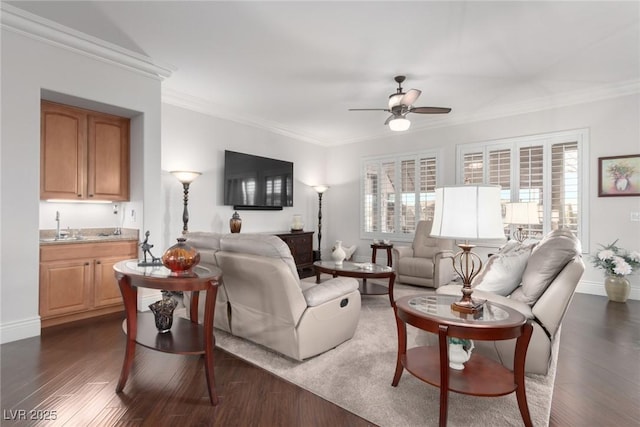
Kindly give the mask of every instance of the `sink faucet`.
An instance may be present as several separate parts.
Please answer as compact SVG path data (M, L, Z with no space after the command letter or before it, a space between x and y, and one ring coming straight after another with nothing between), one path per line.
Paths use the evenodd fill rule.
M60 229L60 215L59 211L56 211L56 215L55 219L57 223L56 230L56 234L55 239L58 240L61 238Z

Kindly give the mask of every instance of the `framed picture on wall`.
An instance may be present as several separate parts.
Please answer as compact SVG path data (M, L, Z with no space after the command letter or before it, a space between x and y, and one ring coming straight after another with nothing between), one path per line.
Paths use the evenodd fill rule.
M608 157L602 157L598 159L598 197L640 196L640 154Z

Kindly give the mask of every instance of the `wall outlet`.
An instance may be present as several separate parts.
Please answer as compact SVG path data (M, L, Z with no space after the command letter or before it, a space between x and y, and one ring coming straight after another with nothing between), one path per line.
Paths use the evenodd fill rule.
M136 213L135 209L131 209L130 214L130 221L133 223L137 222L136 221Z
M640 212L631 212L630 215L630 220L633 221L640 221Z

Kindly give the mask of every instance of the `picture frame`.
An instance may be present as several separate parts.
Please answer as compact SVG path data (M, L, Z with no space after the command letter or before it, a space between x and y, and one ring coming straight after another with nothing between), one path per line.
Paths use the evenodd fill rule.
M598 197L611 197L640 196L640 154L603 157L598 158Z

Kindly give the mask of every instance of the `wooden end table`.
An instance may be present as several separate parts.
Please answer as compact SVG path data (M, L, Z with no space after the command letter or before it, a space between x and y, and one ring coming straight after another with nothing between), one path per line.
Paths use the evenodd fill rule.
M125 260L114 265L115 274L123 297L125 309L127 342L124 361L116 392L121 392L126 384L134 359L136 343L153 350L171 353L187 355L203 354L205 361L205 371L211 405L217 405L219 401L215 388L214 373L214 346L213 323L216 295L222 273L219 269L196 266L188 276L172 276L170 271L163 266L153 267L138 267L138 260ZM159 333L155 325L154 315L150 312L137 313L137 291L138 287L172 291L193 291L190 308L190 320L174 317L173 326L168 333ZM204 319L203 325L198 324L198 303L200 291L206 291Z
M380 249L385 249L387 254L387 266L392 267L392 252L393 244L375 243L370 245L370 246L372 250L372 261L371 261L374 265L376 262L377 254L377 250Z
M394 305L393 289L395 278L395 272L391 267L374 264L356 263L345 261L339 265L332 261L317 261L313 263L316 274L316 283L320 283L320 274L323 273L329 274L335 277L339 276L356 278L362 280L359 290L362 295L383 295L388 294L391 305ZM374 283L367 283L367 279L372 279L375 278L386 278L390 281L387 287Z
M460 298L451 296L429 295L414 295L401 298L396 302L396 319L398 334L398 351L396 368L392 386L397 386L404 368L419 379L440 388L440 426L447 426L448 391L477 396L500 396L515 392L518 404L525 426L532 427L526 396L524 373L526 354L533 329L529 321L519 312L511 308L487 301L481 313L475 315L461 313L451 310L451 304ZM500 340L517 338L513 372L501 364L474 352L462 371L449 368L448 347L449 336L461 338L483 340ZM407 349L406 324L437 334L439 345L431 347L425 346Z

